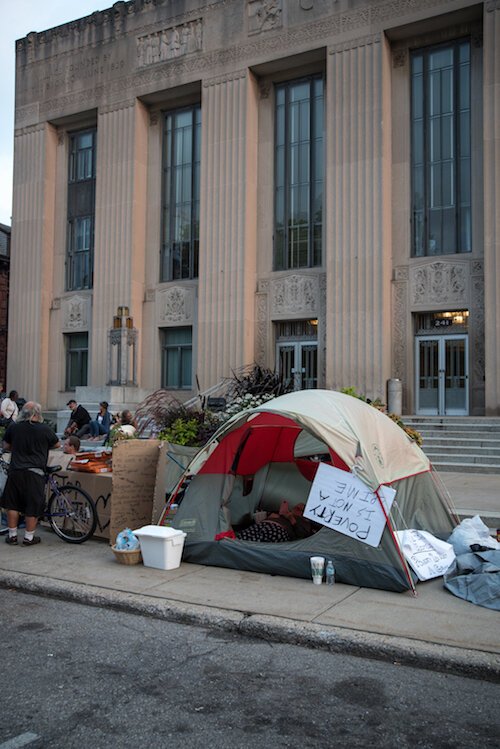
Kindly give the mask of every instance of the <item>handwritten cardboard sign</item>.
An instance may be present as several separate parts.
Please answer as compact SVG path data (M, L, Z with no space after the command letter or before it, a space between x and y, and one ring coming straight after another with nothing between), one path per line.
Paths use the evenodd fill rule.
M455 553L452 545L435 537L427 531L412 529L408 529L401 531L396 531L404 556L418 577L422 581L441 576L446 572L455 559Z
M352 474L321 462L312 485L304 512L304 516L363 543L374 547L378 547L386 522L385 515L378 498L362 481ZM396 491L389 487L381 487L379 493L387 514L389 513Z

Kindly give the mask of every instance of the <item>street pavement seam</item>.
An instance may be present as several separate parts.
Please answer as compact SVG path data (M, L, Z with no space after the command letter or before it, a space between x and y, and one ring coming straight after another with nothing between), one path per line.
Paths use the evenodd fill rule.
M0 587L16 589L22 592L52 597L95 606L104 606L143 616L219 630L279 643L289 643L345 655L351 655L392 662L396 664L415 667L500 683L500 654L460 648L412 639L308 622L304 623L276 616L264 615L229 610L196 604L185 604L166 599L157 599L146 595L51 579L31 574L0 570Z

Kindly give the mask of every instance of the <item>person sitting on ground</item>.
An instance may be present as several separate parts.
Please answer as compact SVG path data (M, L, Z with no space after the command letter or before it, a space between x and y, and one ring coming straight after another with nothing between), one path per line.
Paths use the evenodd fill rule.
M0 426L7 426L17 420L19 411L17 406L18 392L14 390L11 390L8 397L4 398L1 403L0 410Z
M64 436L67 437L75 433L80 439L86 431L84 428L90 423L91 419L90 415L86 409L82 406L77 404L76 399L70 399L67 404L71 411L71 414L66 428L64 432Z
M246 528L236 532L236 539L258 542L283 542L292 541L312 535L320 527L302 515L306 505L302 503L295 505L290 511L287 500L283 500L278 513L269 513L266 518L259 522L255 522Z
M127 409L126 409L116 416L115 423L110 430L106 444L113 446L118 441L133 438L136 436L136 425L131 412Z
M102 437L107 438L112 424L112 414L108 411L109 405L107 401L102 401L99 405L99 411L96 416L96 418L92 420L82 428L80 436L85 436L90 433L90 440L98 440Z
M123 410L120 416L117 426L117 430L124 434L128 436L135 436L136 430L136 426L132 414L130 410Z

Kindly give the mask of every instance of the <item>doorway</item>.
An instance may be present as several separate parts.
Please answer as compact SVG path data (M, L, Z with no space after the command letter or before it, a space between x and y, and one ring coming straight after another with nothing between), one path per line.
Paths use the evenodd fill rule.
M276 324L277 339L276 344L276 357L277 369L286 386L291 386L293 390L314 389L318 387L318 357L317 334L317 320L308 320L306 321L284 321Z
M423 415L468 415L469 411L468 364L468 335L429 335L416 337L416 413Z

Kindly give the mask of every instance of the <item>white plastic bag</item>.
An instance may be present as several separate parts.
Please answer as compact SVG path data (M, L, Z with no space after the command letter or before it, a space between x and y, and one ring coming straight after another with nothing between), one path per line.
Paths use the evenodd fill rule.
M481 519L479 515L473 517L464 519L453 531L448 539L448 543L452 544L456 555L458 555L471 552L471 546L474 545L490 549L496 549L500 548L500 544L494 538L490 536L488 528Z

